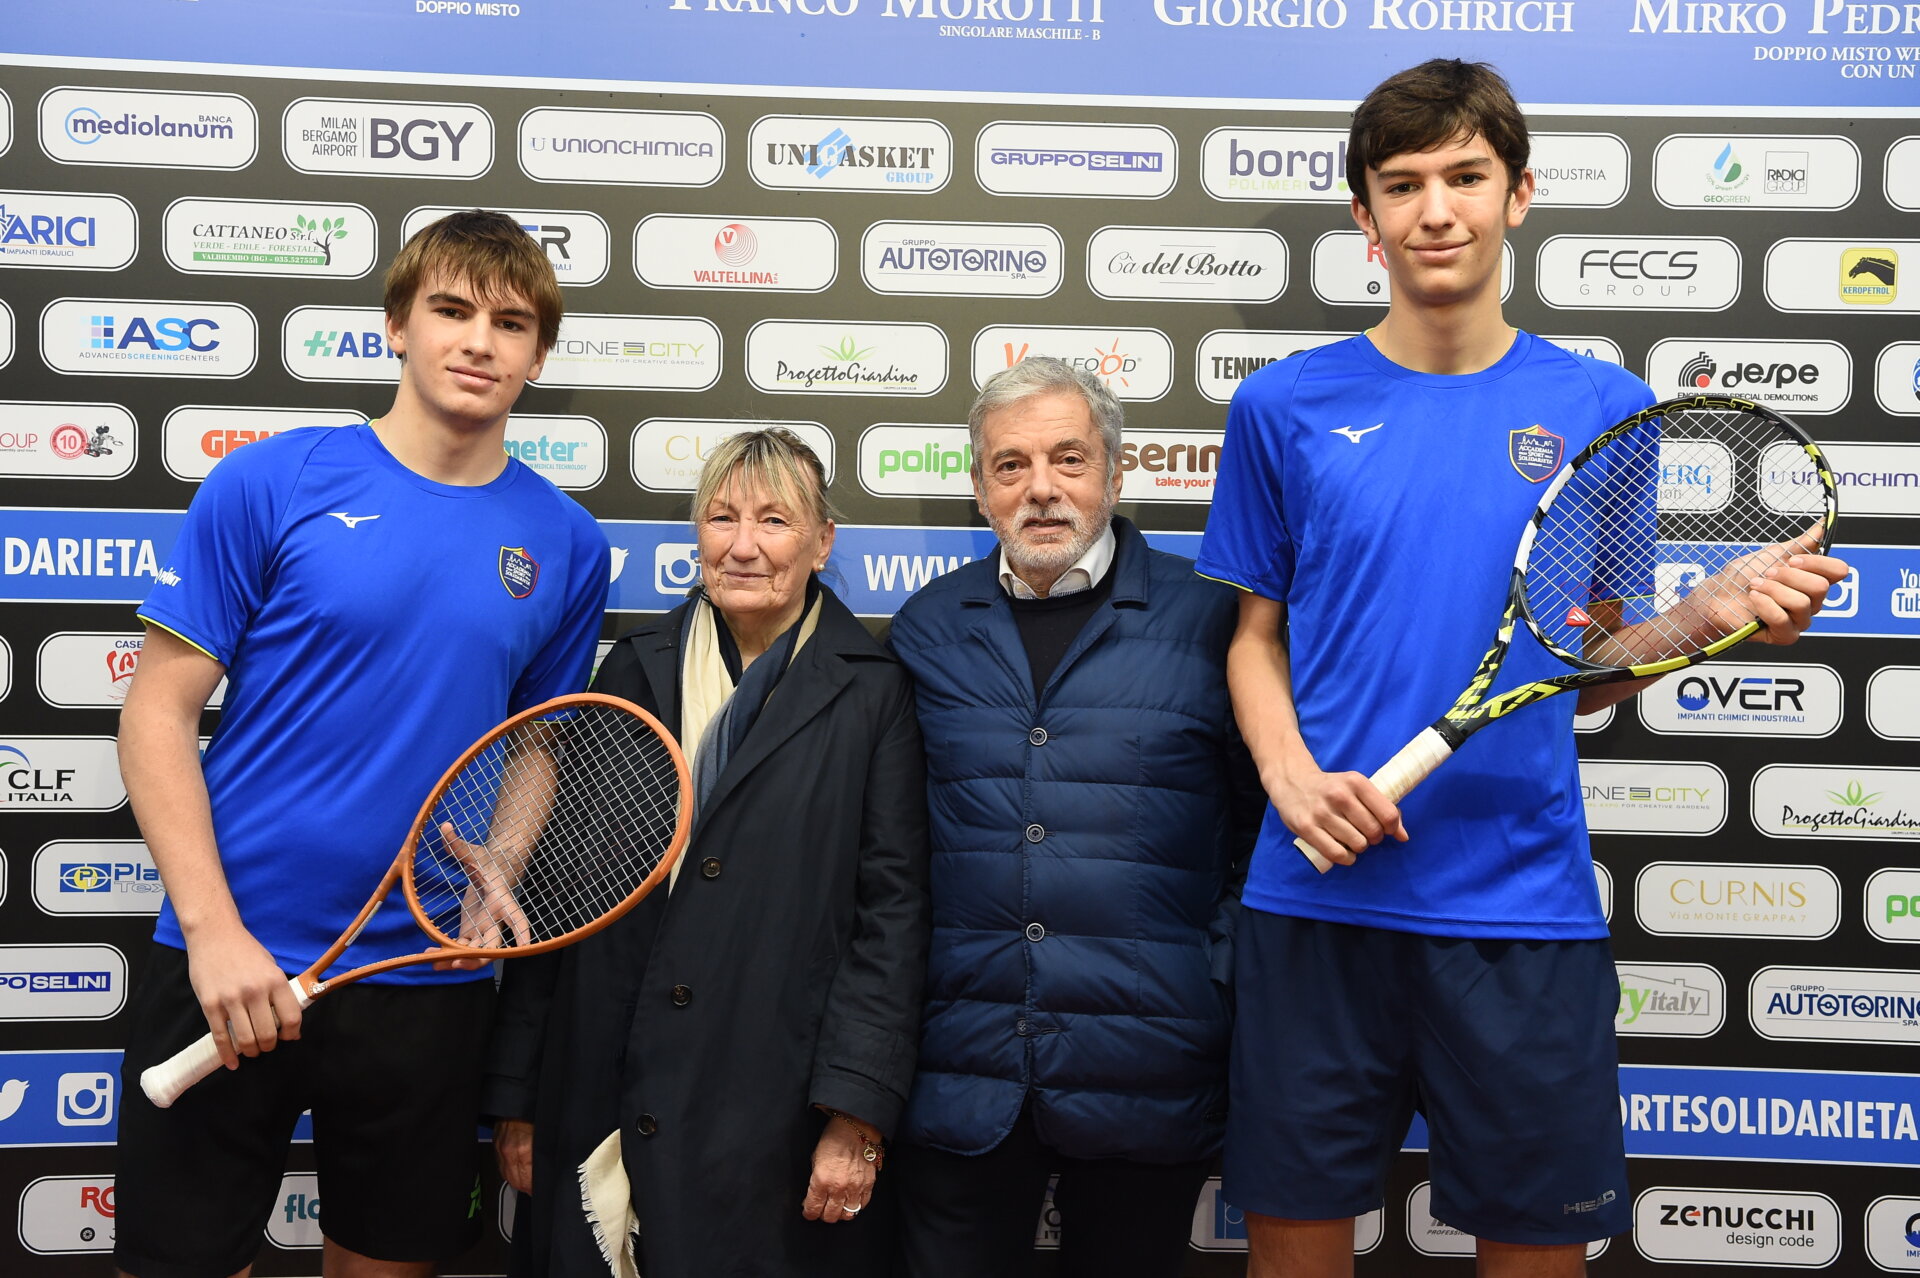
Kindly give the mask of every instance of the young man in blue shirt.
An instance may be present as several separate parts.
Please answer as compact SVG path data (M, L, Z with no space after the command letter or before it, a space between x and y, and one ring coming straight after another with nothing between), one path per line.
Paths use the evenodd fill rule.
M1250 376L1232 401L1220 479L1197 568L1244 591L1228 668L1236 715L1272 802L1243 895L1224 1195L1247 1212L1252 1278L1329 1278L1352 1273L1353 1217L1380 1204L1391 1160L1416 1106L1430 1125L1433 1214L1476 1238L1482 1276L1563 1278L1584 1272L1584 1244L1631 1227L1612 1025L1618 990L1588 851L1571 724L1576 698L1557 698L1515 715L1464 749L1396 807L1366 777L1452 701L1477 663L1501 614L1517 536L1552 472L1517 450L1551 433L1567 457L1655 396L1637 377L1511 328L1502 317L1500 271L1505 233L1522 225L1534 190L1524 117L1491 67L1437 59L1386 80L1356 110L1348 151L1353 218L1384 259L1392 292L1388 315L1365 335L1296 355ZM1847 567L1831 557L1800 555L1752 586L1747 603L1765 626L1756 642L1793 643ZM1523 632L1495 691L1562 669ZM1639 683L1583 690L1576 708L1587 713L1633 694ZM1292 845L1298 835L1336 865L1322 877ZM1360 857L1388 837L1399 846Z
M479 1227L475 1124L493 989L490 970L406 968L344 988L303 1014L287 983L345 929L398 851L419 803L462 750L509 713L585 686L609 583L609 545L588 513L503 449L509 410L557 337L562 307L552 269L540 247L506 216L476 210L443 218L408 241L386 278L387 338L403 369L392 410L369 426L298 429L247 445L217 466L194 497L166 570L140 610L147 640L121 720L120 762L135 813L168 892L147 968L130 1007L119 1132L117 1266L135 1278L223 1278L248 1271L276 1199L294 1120L312 1110L328 1278L421 1278L471 1245ZM211 1030L227 1067L161 1111L139 1091L140 1072ZM340 959L345 968L425 944L407 912L388 904ZM198 718L222 676L229 684L220 723L202 759Z

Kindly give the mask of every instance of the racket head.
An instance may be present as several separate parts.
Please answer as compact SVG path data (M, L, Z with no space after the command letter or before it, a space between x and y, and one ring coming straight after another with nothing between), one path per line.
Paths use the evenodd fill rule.
M1516 557L1514 590L1524 622L1543 646L1579 671L1625 677L1654 674L1693 663L1742 641L1761 627L1745 602L1748 584L1794 554L1826 552L1838 509L1835 480L1818 444L1785 416L1747 399L1705 395L1676 398L1651 406L1604 432L1569 462L1542 497ZM1631 628L1631 643L1610 641Z
M693 813L691 780L685 758L671 734L646 710L620 698L587 692L552 700L515 715L474 744L451 766L418 812L398 864L404 895L418 925L448 958L524 957L568 944L606 927L666 879L687 841Z

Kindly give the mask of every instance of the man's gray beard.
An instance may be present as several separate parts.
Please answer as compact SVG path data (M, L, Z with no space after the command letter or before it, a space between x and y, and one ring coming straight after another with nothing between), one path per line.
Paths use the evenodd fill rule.
M1005 522L990 519L990 524L997 537L1010 568L1024 580L1031 575L1050 576L1055 580L1078 561L1098 539L1112 518L1113 502L1104 502L1099 510L1091 515L1063 504L1045 508L1024 504ZM1016 539L1020 523L1029 518L1065 519L1070 527L1066 543L1055 546L1032 547Z

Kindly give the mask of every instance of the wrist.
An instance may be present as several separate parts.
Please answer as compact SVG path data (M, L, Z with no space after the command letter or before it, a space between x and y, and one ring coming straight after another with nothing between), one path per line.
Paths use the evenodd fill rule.
M827 1106L816 1106L829 1117L829 1123L839 1123L852 1132L860 1144L860 1157L878 1169L884 1164L886 1148L880 1132L876 1128L853 1116Z

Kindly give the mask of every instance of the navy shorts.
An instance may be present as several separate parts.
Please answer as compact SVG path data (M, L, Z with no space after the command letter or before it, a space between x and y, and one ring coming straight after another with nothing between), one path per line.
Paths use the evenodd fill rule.
M1247 911L1237 926L1236 1005L1223 1195L1241 1209L1290 1220L1324 1220L1360 1215L1382 1205L1388 1171L1416 1109L1429 1124L1433 1216L1462 1231L1491 1241L1536 1245L1584 1243L1628 1231L1631 1219L1619 1102L1614 1018L1620 995L1609 942L1443 938Z

